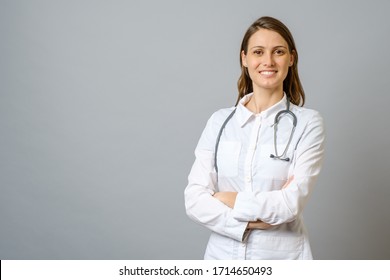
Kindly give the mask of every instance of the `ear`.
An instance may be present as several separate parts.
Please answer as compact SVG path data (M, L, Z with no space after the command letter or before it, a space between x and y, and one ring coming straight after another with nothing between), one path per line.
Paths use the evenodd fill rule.
M244 67L248 67L246 59L246 55L244 51L241 51L241 60L242 64Z
M294 49L291 53L290 57L290 61L289 65L290 67L293 66L295 59L295 54L296 54Z

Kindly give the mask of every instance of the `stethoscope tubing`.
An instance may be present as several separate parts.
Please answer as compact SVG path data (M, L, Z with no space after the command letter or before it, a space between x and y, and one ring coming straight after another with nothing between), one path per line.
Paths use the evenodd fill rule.
M285 156L287 152L294 134L297 123L297 118L295 114L290 110L290 101L287 97L286 109L278 112L275 117L273 126L274 128L274 146L275 154L270 155L271 158L286 161L290 161L290 158L286 157ZM293 119L293 126L290 135L289 139L283 152L280 156L278 153L277 148L277 126L281 118L287 114L291 115ZM222 125L217 136L216 141L214 156L214 167L218 179L218 169L217 156L220 140L223 132L227 124L236 112L237 106L228 116Z

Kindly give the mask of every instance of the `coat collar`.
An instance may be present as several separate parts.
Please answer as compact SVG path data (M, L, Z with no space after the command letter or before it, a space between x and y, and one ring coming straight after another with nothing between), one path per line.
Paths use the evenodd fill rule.
M265 110L258 114L255 114L245 107L245 104L250 100L253 95L253 93L248 93L250 94L245 95L238 103L236 111L237 119L241 127L243 127L250 120L256 117L256 115L260 116L270 127L274 124L274 119L277 113L282 110L285 110L286 108L287 97L285 93L284 94L283 98L277 103Z

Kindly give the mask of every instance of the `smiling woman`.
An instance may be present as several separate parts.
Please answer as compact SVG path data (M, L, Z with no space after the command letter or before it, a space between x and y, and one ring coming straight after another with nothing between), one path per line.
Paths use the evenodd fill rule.
M289 67L293 65L294 59L294 53L290 53L287 43L277 32L265 29L260 29L251 36L248 45L248 51L243 50L241 53L243 66L247 68L250 77L253 83L253 92L268 91L277 91L283 94L283 83L288 73ZM255 110L260 109L253 103Z
M298 54L293 37L290 31L282 22L270 17L262 17L251 25L244 36L241 46L240 60L241 70L241 75L238 81L238 89L239 93L236 105L243 96L254 91L253 79L256 79L256 75L250 75L247 60L253 58L255 65L260 68L256 71L275 70L281 69L271 69L275 67L274 63L282 62L284 67L281 68L288 71L282 80L282 85L283 89L290 98L291 102L296 105L304 105L305 101L305 94L299 78L298 69ZM287 60L289 61L286 69ZM266 56L268 48L268 57ZM268 58L268 61L263 60Z
M324 125L319 112L301 107L305 97L298 75L298 54L291 34L284 24L272 17L263 17L252 24L245 35L241 46L240 59L242 73L238 83L238 100L235 107L219 110L211 116L202 134L195 151L196 158L188 178L188 183L185 193L186 210L189 217L212 231L205 254L205 259L311 259L312 255L307 233L302 218L302 213L321 169L324 150Z

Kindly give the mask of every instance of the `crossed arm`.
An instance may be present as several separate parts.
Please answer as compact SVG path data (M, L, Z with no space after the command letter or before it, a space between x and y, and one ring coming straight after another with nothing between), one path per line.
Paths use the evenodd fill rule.
M229 207L233 209L234 207L236 198L238 193L236 192L217 192L212 196L215 198L219 200L223 203ZM267 229L271 227L273 225L268 224L259 220L258 221L254 221L248 222L247 230L248 229ZM295 177L291 176L283 186L282 189L287 188L290 183L293 179Z

